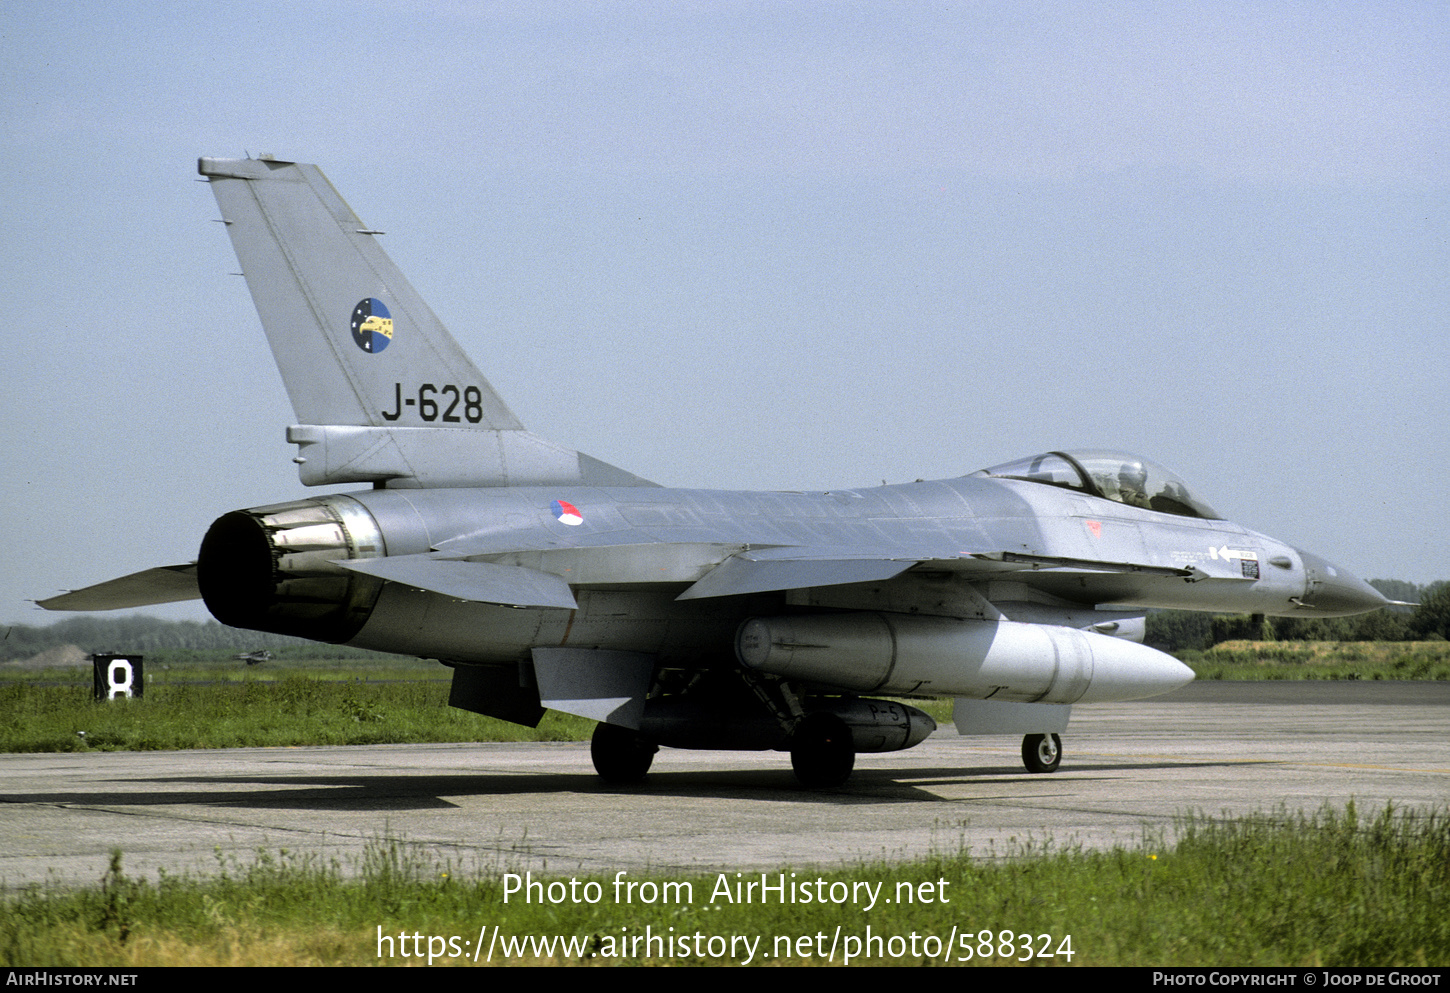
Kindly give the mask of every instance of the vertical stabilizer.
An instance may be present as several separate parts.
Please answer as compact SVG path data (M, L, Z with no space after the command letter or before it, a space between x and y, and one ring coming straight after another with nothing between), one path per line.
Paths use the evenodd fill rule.
M376 238L315 166L274 160L201 158L198 170L210 183L298 419L287 435L299 448L300 475L305 484L368 482L405 487L516 485L572 482L599 485L650 485L631 474L528 433L377 242Z

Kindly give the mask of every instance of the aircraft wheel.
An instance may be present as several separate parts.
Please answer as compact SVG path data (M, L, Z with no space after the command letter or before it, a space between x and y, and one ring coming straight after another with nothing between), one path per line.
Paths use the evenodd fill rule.
M1031 773L1051 773L1056 771L1060 764L1062 752L1060 739L1057 734L1036 734L1024 736L1022 747L1022 757L1027 770Z
M814 713L806 716L797 727L792 738L791 757L793 769L800 783L809 788L833 787L841 785L849 778L854 766L855 753L850 730L838 716L827 713Z
M626 727L601 722L596 727L591 740L591 756L597 772L606 782L620 784L640 782L644 780L659 746Z

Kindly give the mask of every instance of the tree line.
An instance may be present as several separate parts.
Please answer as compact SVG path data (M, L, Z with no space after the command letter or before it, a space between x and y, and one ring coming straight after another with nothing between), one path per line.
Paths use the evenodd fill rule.
M1370 585L1390 599L1420 604L1416 607L1392 607L1350 617L1332 618L1269 617L1262 615L1213 615L1184 611L1163 611L1148 615L1146 642L1165 651L1204 650L1228 640L1277 641L1401 641L1450 640L1450 582L1442 581L1423 586L1397 580L1369 580Z
M233 653L288 650L289 658L357 656L372 657L375 653L320 644L295 637L233 628L214 621L169 621L138 614L109 617L78 616L43 626L17 624L4 629L0 639L0 662L25 660L52 648L75 645L88 654L97 653L220 652Z

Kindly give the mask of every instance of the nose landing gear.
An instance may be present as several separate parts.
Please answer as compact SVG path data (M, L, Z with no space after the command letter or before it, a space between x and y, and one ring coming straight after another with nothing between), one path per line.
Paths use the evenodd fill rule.
M1021 752L1024 764L1029 773L1051 773L1056 771L1060 764L1062 752L1060 738L1056 733L1044 735L1040 734L1028 735L1024 737Z

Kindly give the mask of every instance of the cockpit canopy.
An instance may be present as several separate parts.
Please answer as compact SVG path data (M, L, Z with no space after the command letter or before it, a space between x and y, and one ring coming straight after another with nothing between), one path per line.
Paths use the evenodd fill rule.
M1220 520L1223 516L1194 496L1182 480L1156 463L1130 453L1105 450L1079 450L1070 452L1056 451L1021 459L976 472L974 476L1025 480L1075 490L1128 505L1181 516Z

